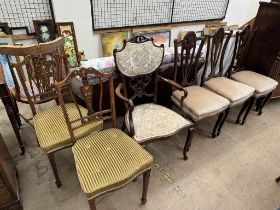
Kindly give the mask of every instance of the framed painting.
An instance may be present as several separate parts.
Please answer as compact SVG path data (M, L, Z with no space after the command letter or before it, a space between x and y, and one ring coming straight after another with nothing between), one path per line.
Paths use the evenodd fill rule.
M137 32L133 34L136 35L140 35L144 36L148 38L152 38L154 39L154 43L157 45L161 45L162 43L165 47L169 47L170 46L171 32L170 30L166 31L157 31L141 32Z
M38 43L46 43L52 41L56 38L54 22L52 19L47 19L49 20L34 20L33 23L35 31L36 36Z
M75 32L74 26L73 22L59 22L61 23L56 23L58 34L60 36L64 38L64 50L66 55L67 53L68 57L68 62L70 67L73 67L80 66L80 58L79 54L78 49Z
M119 49L123 46L122 45L124 39L128 39L128 32L114 32L112 33L107 33L101 34L101 41L102 45L103 57L113 56L113 50L115 49Z
M11 35L11 31L8 25L8 23L0 23L0 34L5 35Z
M5 81L9 88L10 87L14 87L14 83L12 75L9 67L8 62L5 56L1 54L0 55L0 62L2 65L2 66L4 73ZM15 43L13 39L12 35L4 35L0 36L0 46L3 45L15 45ZM12 60L13 58L11 57L8 59Z

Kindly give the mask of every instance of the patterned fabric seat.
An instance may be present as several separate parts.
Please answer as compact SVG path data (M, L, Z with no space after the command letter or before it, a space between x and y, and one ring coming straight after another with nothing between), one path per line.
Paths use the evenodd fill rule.
M278 82L268 77L257 73L252 71L245 70L234 73L231 77L231 78L237 81L255 88L254 98L258 98L265 95L266 95L272 91L277 87L278 83Z
M183 103L184 109L183 111L193 119L196 121L198 121L205 118L210 117L222 112L223 111L228 107L230 103L227 99L220 96L206 89L199 86L189 86L185 88L187 90L188 94L187 98L185 99ZM183 91L175 90L172 94L171 98L174 103L178 106L180 107L180 100L183 95L184 95Z
M154 158L131 138L121 131L122 130L112 128L110 129L92 133L92 134L78 140L72 148L79 180L83 191L84 191L89 199L93 198L123 186L135 178L142 173L150 169Z
M192 125L192 123L184 118L180 115L173 111L169 109L159 105L151 103L146 104L142 104L134 107L132 114L132 118L134 126L135 131L135 135L133 137L138 143L142 143L146 141L151 139L163 137L167 137L173 135L180 130L184 128ZM125 118L126 128L129 130L130 128L129 119L129 115L127 111Z
M53 152L62 148L68 146L72 145L73 143L70 139L70 135L67 126L62 110L61 106L56 106L47 110L37 113L34 118L34 126L39 143L42 148L47 152ZM100 130L103 128L103 122L95 122L97 123L92 123L86 126L74 130L74 134L77 139L88 135L92 132ZM80 118L76 105L73 103L67 103L66 106L67 112L69 115L71 121L75 120ZM80 107L82 115L85 116L87 115L87 109ZM78 126L82 123L79 121L74 124L74 127Z
M216 77L218 78L213 78L204 83L204 86L217 94L218 94L227 99L230 101L230 107L243 103L253 95L255 90L254 88L236 81L229 79L225 77Z

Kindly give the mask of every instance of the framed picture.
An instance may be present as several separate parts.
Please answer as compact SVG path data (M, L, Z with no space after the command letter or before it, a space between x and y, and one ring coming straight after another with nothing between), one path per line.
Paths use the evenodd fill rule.
M157 45L165 44L164 45L165 47L169 47L170 46L171 32L170 30L166 31L157 31L141 32L137 32L133 34L136 35L140 35L144 36L148 38L152 38L154 39L154 43Z
M4 73L5 81L9 88L10 87L14 87L14 83L12 75L9 67L8 62L5 56L1 54L0 55L0 62L2 65L2 66ZM12 36L10 35L3 35L5 36L0 36L0 46L3 45L15 45L15 43ZM12 60L13 58L11 57L8 59Z
M56 38L54 22L52 19L47 19L49 20L34 20L33 23L35 31L36 36L38 43L46 43L52 41Z
M59 22L61 23L56 23L58 34L59 36L64 37L64 50L65 52L68 56L68 62L70 67L73 67L80 66L80 57L78 52L78 48L76 38L73 22Z
M0 34L3 33L6 35L11 35L11 31L8 25L8 23L0 23Z
M122 45L124 39L128 39L128 32L114 32L112 33L107 33L101 34L101 41L102 45L103 57L113 56L113 50L115 49L119 49L123 46Z

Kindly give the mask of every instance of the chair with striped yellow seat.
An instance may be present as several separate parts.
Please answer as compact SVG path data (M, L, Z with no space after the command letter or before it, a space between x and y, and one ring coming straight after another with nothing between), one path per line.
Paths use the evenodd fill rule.
M72 90L71 81L69 78L73 77L81 79L82 78L78 76L81 71L87 72L88 69L76 70L71 72L65 80L61 81L64 85L61 89L59 94L55 88L56 97L60 96L59 102L63 104L61 104L36 114L34 118L34 126L39 144L43 150L47 152L48 156L56 181L57 188L61 186L61 182L58 173L54 157L54 153L58 151L72 146L77 139L84 137L92 133L103 129L103 119L102 115L103 111L108 115L111 114L111 117L115 120L115 110L113 107L113 101L110 109L102 110L102 94L100 94L100 103L99 112L94 117L94 123L90 118L90 122L85 125L89 114L93 113L93 107L89 106L87 109L77 104ZM82 93L84 93L84 97L88 104L93 100L92 89L82 88L81 86ZM100 80L104 77L108 80L110 85L114 85L110 74L103 76L103 74L99 76ZM112 91L110 92L112 100L114 99L114 89L112 86ZM102 83L96 84L96 88L98 85L102 86ZM74 132L69 132L70 127ZM95 70L89 71L94 74ZM67 99L67 104L63 101ZM104 90L100 88L100 92ZM86 77L87 73L85 73Z
M95 198L104 194L118 189L124 186L133 180L139 175L143 174L143 181L142 204L146 203L146 197L148 186L151 167L153 160L152 156L123 132L119 129L113 128L106 130L93 132L85 136L81 137L81 135L90 130L93 131L99 129L105 119L112 119L112 124L114 128L116 123L115 108L113 78L113 74L109 73L103 74L92 68L81 68L70 73L65 80L55 84L62 112L67 126L68 136L73 144L72 150L73 152L78 176L82 189L87 196L91 209L96 209ZM64 94L67 88L72 96L71 80L79 78L82 82L80 89L85 101L87 108L87 112L84 116L85 109L80 108L75 102L75 106L64 102L63 92ZM104 85L109 85L110 97L110 109L103 109L102 100ZM99 97L99 107L93 107L93 88L97 88L98 84L100 92ZM95 84L90 83L88 81L97 78L100 82ZM75 108L80 114L74 112ZM109 107L105 103L104 106ZM59 136L61 134L54 134Z

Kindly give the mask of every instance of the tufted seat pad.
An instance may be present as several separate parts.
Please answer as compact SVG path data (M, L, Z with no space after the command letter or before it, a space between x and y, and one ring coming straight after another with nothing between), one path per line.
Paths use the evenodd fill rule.
M257 98L265 95L269 93L275 89L277 87L278 83L278 82L268 77L252 71L244 70L243 71L237 72L232 75L231 78L237 81L255 88L255 91L254 96Z
M238 104L242 103L248 99L253 95L255 90L254 88L236 81L229 79L225 77L216 77L218 78L213 78L204 83L204 86L210 90L229 100L230 102L230 107L234 106Z
M133 123L135 132L135 135L132 137L139 143L143 143L148 140L155 138L165 137L170 136L174 134L180 130L184 128L192 125L192 123L184 118L180 115L173 111L169 109L159 105L151 103L143 104L134 107L132 114ZM126 126L128 130L130 129L129 122L129 116L128 111L125 116L125 120Z
M72 148L79 180L82 189L86 194L89 200L90 199L111 190L119 188L131 181L136 177L150 168L154 158L131 138L121 131L122 130L112 128L111 129L95 132L85 137L78 140Z
M70 138L70 136L64 116L62 110L61 106L56 106L47 110L37 113L34 118L34 126L39 143L42 148L47 152L52 152L73 144ZM103 129L103 121L98 121L74 130L74 134L77 139L87 135L95 131ZM71 121L78 119L80 117L77 109L74 103L67 103L66 106L67 112L69 116ZM87 116L87 109L80 106L80 109L83 116ZM79 121L71 125L75 127L80 125L82 123Z
M229 106L230 102L226 99L216 94L211 91L206 89L199 86L191 86L184 88L186 89L188 93L187 98L183 101L184 110L182 110L194 120L197 121L217 114L222 112L223 111ZM180 107L180 104L181 98L184 94L183 91L175 90L172 94L171 100L178 106Z

